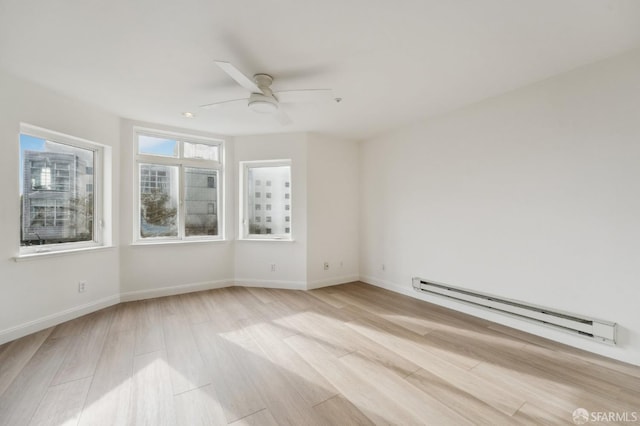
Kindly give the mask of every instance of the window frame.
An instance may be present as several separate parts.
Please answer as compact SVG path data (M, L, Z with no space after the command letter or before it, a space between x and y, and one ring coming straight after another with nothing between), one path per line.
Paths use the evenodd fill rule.
M170 243L180 243L218 241L225 240L224 199L224 162L225 154L224 139L138 127L134 127L133 134L134 143L133 180L134 205L133 220L133 245L148 245ZM176 236L142 237L140 226L141 203L140 170L140 164L147 164L174 167L178 167L178 189L177 212L178 228ZM215 170L217 177L215 182L217 194L215 205L217 221L218 235L208 235L186 236L186 208L185 197L187 191L185 185L187 168L206 169ZM178 146L178 153L176 157L148 154L139 152L140 135L166 139L175 140ZM218 161L199 158L184 157L184 143L201 144L218 147Z
M106 194L105 186L106 166L110 152L108 146L92 141L25 123L20 123L20 128L18 141L20 145L20 135L25 135L68 146L93 152L93 215L92 240L27 246L22 246L19 239L19 248L17 258L49 253L56 253L98 248L108 246L109 237L107 233L105 206L110 205L109 200L105 200ZM23 205L21 201L20 228L22 228L25 214L32 214L21 210ZM24 182L24 175L19 175L20 181ZM23 197L26 188L23 188Z
M250 168L271 167L278 167L285 166L289 167L290 175L288 191L292 194L293 182L293 165L291 159L277 159L275 160L262 160L240 161L239 164L239 221L239 240L252 241L252 240L267 241L294 241L294 238L292 221L287 223L286 227L290 229L290 233L274 234L249 234L249 227L248 209L249 201L248 173ZM292 205L293 196L291 194L288 203ZM271 181L267 186L265 181L264 188L271 187ZM292 217L292 211L288 214Z

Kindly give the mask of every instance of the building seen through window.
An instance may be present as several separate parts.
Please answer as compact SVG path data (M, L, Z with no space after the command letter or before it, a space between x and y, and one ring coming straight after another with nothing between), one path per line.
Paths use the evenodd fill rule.
M20 144L21 166L21 246L25 246L89 241L93 241L94 201L94 151L38 138L21 133Z

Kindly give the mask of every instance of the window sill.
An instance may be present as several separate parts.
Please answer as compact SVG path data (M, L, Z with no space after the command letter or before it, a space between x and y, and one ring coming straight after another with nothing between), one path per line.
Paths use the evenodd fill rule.
M197 240L166 240L144 241L137 241L129 245L135 247L155 246L176 245L182 245L214 243L228 242L230 240L224 239L201 239Z
M104 246L100 246L86 247L74 249L58 250L54 250L43 252L38 252L18 255L13 258L15 262L29 261L31 260L42 259L61 256L65 256L74 254L87 253L108 249L112 249L115 247L111 245Z
M236 241L257 242L286 242L291 243L297 241L293 239L281 238L241 238Z

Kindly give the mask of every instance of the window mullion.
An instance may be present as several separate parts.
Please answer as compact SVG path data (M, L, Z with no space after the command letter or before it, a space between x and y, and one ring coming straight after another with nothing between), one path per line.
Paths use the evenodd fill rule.
M185 169L183 165L179 165L179 190L179 209L178 213L179 231L179 238L183 240L185 239L186 232L185 228L186 224L186 219L185 196L186 191L185 188Z

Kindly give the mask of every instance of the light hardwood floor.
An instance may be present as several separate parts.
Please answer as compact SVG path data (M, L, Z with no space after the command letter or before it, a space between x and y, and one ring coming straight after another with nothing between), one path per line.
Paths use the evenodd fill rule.
M597 412L640 413L640 368L608 359L358 282L306 292L236 287L120 304L0 346L0 425L282 425L415 424L454 425L573 424L572 413L578 407Z

